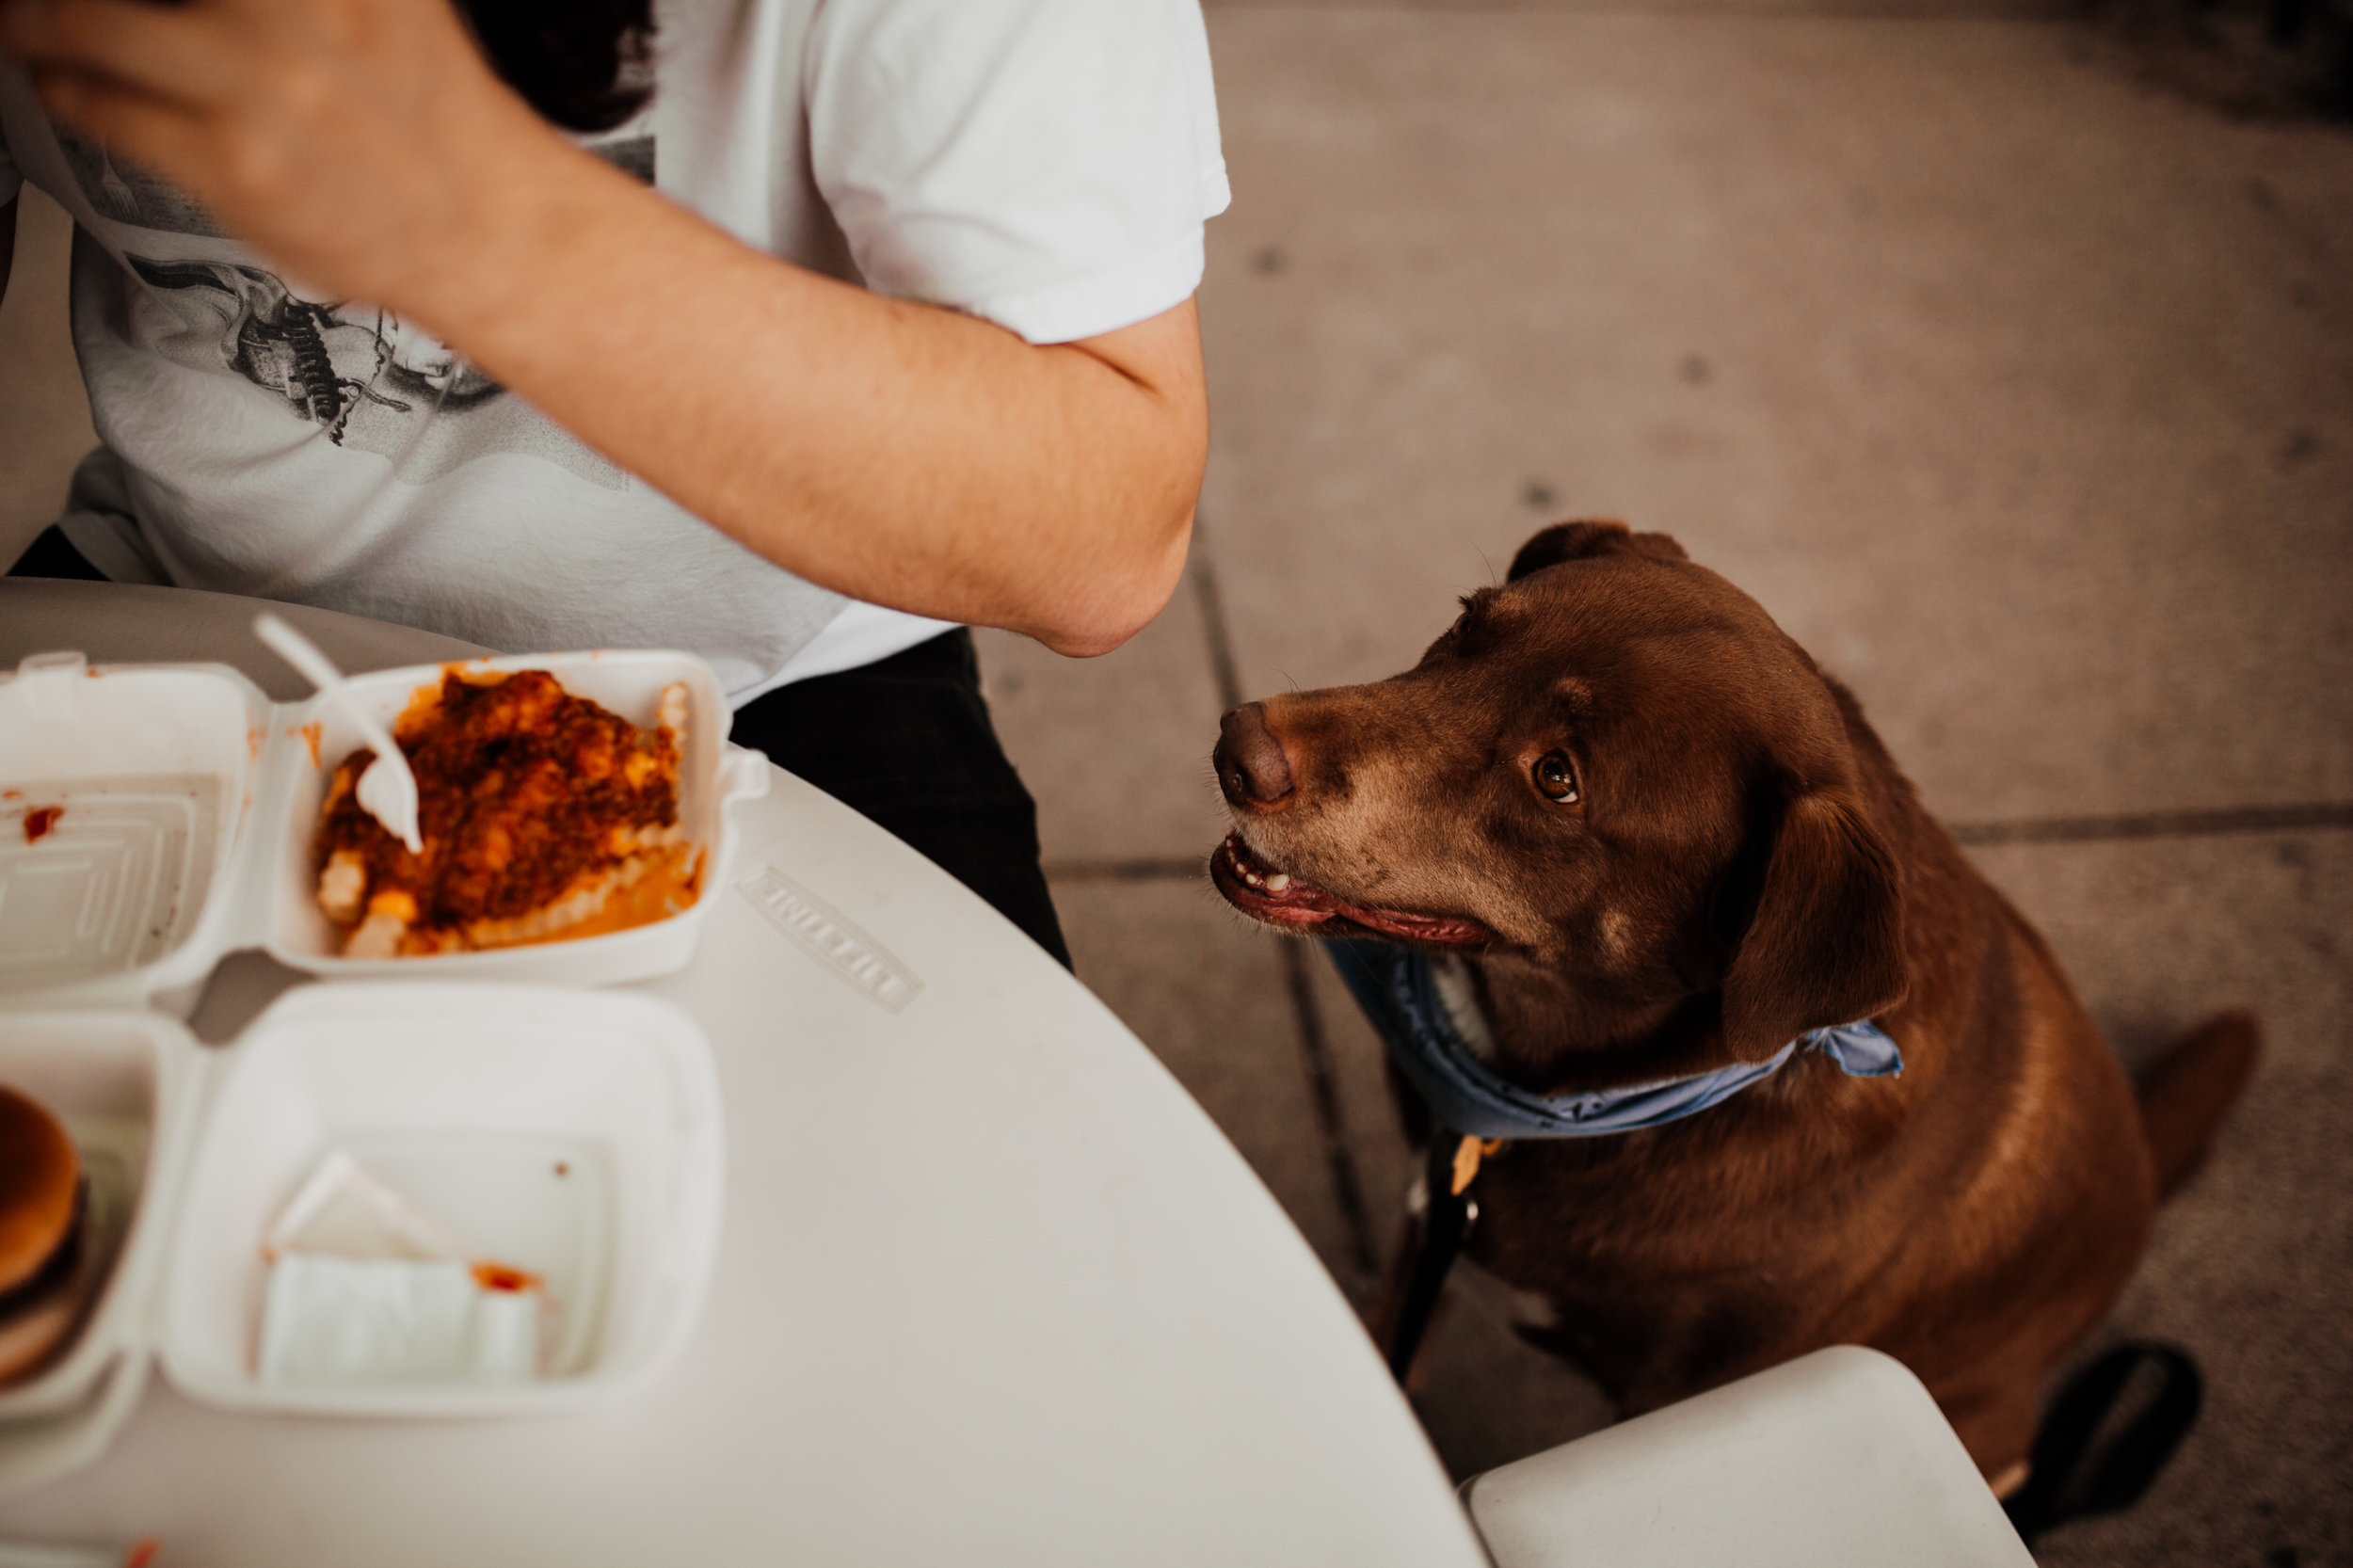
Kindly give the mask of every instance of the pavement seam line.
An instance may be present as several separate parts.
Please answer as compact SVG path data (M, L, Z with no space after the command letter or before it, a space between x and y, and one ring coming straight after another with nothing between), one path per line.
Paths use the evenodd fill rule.
M1959 843L1974 847L2182 839L2250 833L2353 829L2353 804L2318 804L2074 817L2053 817L1949 824L1948 830ZM1196 856L1147 856L1048 862L1044 869L1049 880L1079 883L1186 880L1206 876L1207 855Z
M2353 827L2353 803L2315 803L2270 807L2252 807L2078 816L2057 816L1950 825L1949 832L1963 845L1990 846L2021 843L2062 843L2202 837L2243 833Z
M1308 956L1302 939L1281 938L1278 951L1298 1029L1302 1055L1307 1064L1310 1095L1341 1217L1349 1238L1351 1258L1366 1285L1378 1279L1380 1267L1360 1179L1347 1144L1329 1047L1308 973Z
M1361 1181L1345 1132L1328 1038L1306 968L1305 952L1295 940L1280 940L1278 951L1294 1027L1294 1035L1307 1081L1317 1136L1348 1240L1348 1254L1367 1283L1377 1277L1379 1266ZM1209 558L1209 543L1196 518L1194 545L1187 571L1202 619L1207 649L1223 712L1241 705L1239 677L1216 572ZM1114 869L1108 881L1156 880L1170 874L1186 877L1206 877L1206 860L1140 859L1106 863Z
M1219 584L1214 568L1207 560L1207 542L1199 538L1196 522L1196 549L1189 572L1196 602L1202 616L1212 678L1218 691L1222 712L1241 705L1240 684Z

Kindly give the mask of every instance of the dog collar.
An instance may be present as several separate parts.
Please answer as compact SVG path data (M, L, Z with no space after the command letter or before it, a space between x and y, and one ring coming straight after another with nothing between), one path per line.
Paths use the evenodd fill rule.
M1444 1010L1427 955L1384 943L1361 940L1325 940L1325 952L1383 1039L1390 1058L1424 1098L1439 1124L1452 1132L1489 1140L1604 1136L1659 1127L1708 1109L1776 1072L1800 1049L1819 1049L1849 1076L1868 1078L1900 1074L1903 1063L1897 1043L1869 1020L1808 1032L1762 1063L1741 1064L1657 1082L1546 1097L1506 1082L1478 1061Z

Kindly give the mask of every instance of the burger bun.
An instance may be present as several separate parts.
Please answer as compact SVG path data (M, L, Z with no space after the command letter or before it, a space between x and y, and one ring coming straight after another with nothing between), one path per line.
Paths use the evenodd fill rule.
M77 1244L82 1219L83 1175L79 1154L66 1130L49 1112L22 1093L0 1085L0 1386L15 1381L37 1368L72 1330L79 1316L81 1275Z

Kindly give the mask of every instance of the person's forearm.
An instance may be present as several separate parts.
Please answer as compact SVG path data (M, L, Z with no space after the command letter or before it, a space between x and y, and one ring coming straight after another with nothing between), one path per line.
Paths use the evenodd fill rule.
M404 285L400 308L576 435L769 559L830 588L943 618L1008 626L1070 653L1114 648L1160 609L1180 572L1208 438L1198 385L1160 385L1198 365L1193 355L1122 354L1122 333L1085 346L1034 347L998 327L946 310L880 296L768 258L551 135L522 167L490 180L442 252L452 263ZM1196 333L1189 307L1130 330L1138 339Z
M0 0L0 46L28 65L49 111L192 192L228 229L316 289L411 317L580 437L762 555L824 585L897 608L1014 628L1073 654L1108 650L1149 619L1176 584L1207 447L1198 338L1190 305L1081 344L1043 348L955 312L880 297L764 256L569 144L493 76L444 0Z

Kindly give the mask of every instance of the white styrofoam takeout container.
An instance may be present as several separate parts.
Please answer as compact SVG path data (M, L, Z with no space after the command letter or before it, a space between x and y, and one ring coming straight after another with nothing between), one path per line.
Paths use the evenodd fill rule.
M343 958L335 931L316 906L312 848L324 790L336 763L363 743L325 699L274 706L239 672L219 664L87 666L79 653L37 654L0 680L0 1002L14 1006L151 1005L185 1015L218 957L240 947L264 946L278 961L325 976L383 975L603 985L664 975L686 964L737 848L731 805L767 791L765 759L726 744L732 714L708 665L692 654L653 649L510 656L395 669L356 678L349 686L390 727L422 688L440 684L446 671L548 670L568 689L642 727L653 725L664 688L682 681L689 700L680 773L680 823L704 851L700 897L685 911L631 930L491 951L367 960ZM23 831L26 812L53 804L66 808L53 831L34 842Z
M151 1012L0 1012L0 1079L33 1095L58 1114L84 1151L94 1189L88 1244L103 1273L73 1342L33 1382L0 1392L0 1494L47 1479L94 1458L130 1415L153 1363L187 1397L227 1410L383 1417L464 1417L553 1413L604 1402L647 1384L683 1349L699 1313L720 1234L724 1131L715 1072L700 1029L676 1005L643 994L484 984L360 983L299 988L282 997L228 1048L203 1048L176 1021ZM488 1256L544 1274L556 1307L547 1374L524 1384L328 1386L265 1384L257 1376L259 1323L268 1272L259 1248L266 1227L325 1157L345 1148Z

